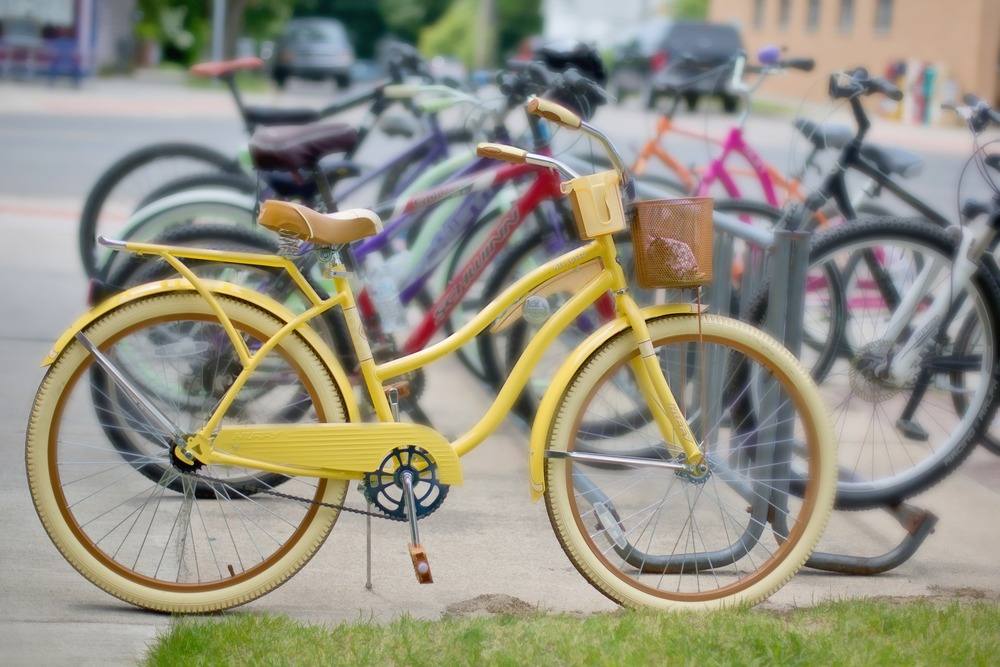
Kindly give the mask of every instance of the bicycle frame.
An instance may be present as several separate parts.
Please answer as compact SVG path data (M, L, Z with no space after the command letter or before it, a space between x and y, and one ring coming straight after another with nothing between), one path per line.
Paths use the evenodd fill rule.
M720 181L729 197L736 198L743 196L733 176L754 176L757 180L767 203L778 208L784 203L778 196L779 191L785 192L785 199L800 201L804 199L805 194L798 179L786 177L775 167L767 162L744 140L742 124L733 126L722 141L704 134L684 129L676 125L669 114L660 117L657 122L656 135L645 143L632 167L633 172L637 177L646 171L650 158L656 157L677 177L686 191L695 193L699 196L706 196L716 180ZM723 148L705 169L689 169L661 145L661 140L671 133L709 142ZM730 171L725 163L733 153L740 155L748 164L751 169Z
M430 131L426 136L378 168L363 174L354 180L349 186L337 189L336 194L337 198L345 198L373 181L378 179L400 164L413 161L414 157L419 156L426 150L417 168L397 184L400 191L408 187L423 171L449 155L449 149L447 140L437 121L436 117L432 115L428 120Z
M430 347L378 365L374 362L343 263L335 263L332 296L321 299L292 261L279 256L122 242L115 247L134 253L156 256L168 263L206 300L234 347L243 368L202 428L177 451L186 460L246 467L282 474L354 479L375 468L400 436L428 450L439 466L442 482L451 484L462 482L457 460L483 442L508 414L547 347L584 311L610 290L615 293L615 311L633 330L640 353L629 365L669 448L697 464L702 456L663 376L650 370L658 365L655 354L642 351L650 345L645 316L628 293L626 277L617 261L617 250L612 237L604 235L545 263L514 283L454 334ZM308 322L334 307L341 307L358 358L363 382L380 424L295 424L252 426L222 426L222 419L262 360L295 330L308 329ZM425 366L459 349L497 320L501 321L531 295L556 279L573 284L573 295L559 308L530 341L488 410L473 427L449 443L429 427L398 423L383 383ZM286 271L311 304L304 312L292 317L252 354L215 296L212 283L198 278L180 259L275 267ZM670 312L694 312L690 304L676 304Z
M430 254L422 259L423 268L405 284L400 296L404 304L415 298L440 262L445 258L451 242L470 229L505 185L534 175L534 180L510 209L497 221L488 237L452 280L402 346L403 353L412 354L424 348L433 336L445 323L452 312L482 273L506 245L511 236L544 201L561 198L560 178L551 170L529 165L508 165L482 172L488 161L479 160L465 168L459 177L432 190L420 194L400 205L404 215L391 221L380 235L362 243L352 251L357 259L362 259L368 254L385 246L393 235L412 222L413 215L420 209L458 195L466 195L465 199L438 231L428 246ZM362 315L368 321L375 317L376 311L366 289L357 296ZM611 314L610 302L602 299L598 307L606 318Z

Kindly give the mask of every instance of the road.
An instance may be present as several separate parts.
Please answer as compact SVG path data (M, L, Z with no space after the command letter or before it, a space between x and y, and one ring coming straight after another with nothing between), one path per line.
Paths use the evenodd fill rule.
M0 362L5 370L0 385L0 449L11 461L0 469L0 523L6 530L0 546L0 646L5 664L129 664L171 619L127 607L90 585L63 561L44 533L34 513L24 479L22 447L27 413L43 369L37 365L59 332L84 308L85 286L75 250L75 219L82 197L104 167L127 150L157 140L182 138L234 151L244 135L221 91L191 91L181 104L175 88L111 83L75 91L0 85L0 216L5 240L0 244ZM437 583L425 588L415 584L408 560L404 526L376 522L374 592L364 591L362 520L345 515L323 549L293 580L244 611L283 613L314 622L392 618L404 613L435 619L451 606L484 595L507 594L544 610L587 613L614 609L574 571L553 537L543 507L531 503L527 494L525 429L509 419L487 443L464 460L468 485L453 489L444 508L422 526ZM827 599L864 596L943 596L1000 597L1000 575L995 556L1000 550L1000 535L995 518L1000 506L1000 460L978 450L960 471L913 501L940 514L939 528L914 558L895 571L872 579L803 572L766 603L771 606L809 605ZM953 210L955 181L969 145L962 132L886 127L876 128L876 135L903 143L927 157L927 167L913 187L945 211ZM489 392L466 376L458 363L446 361L431 368L427 411L446 433L460 433L489 402ZM900 539L903 531L881 512L836 514L820 548L869 554L882 552ZM785 123L770 118L755 120L749 129L765 156L780 165L787 163L792 137ZM603 111L597 122L628 147L647 135L652 122L635 109ZM325 91L301 87L282 99L284 103L320 102ZM706 149L696 143L685 155L694 162ZM377 157L391 148L380 142L372 153ZM709 129L721 127L726 120L709 118Z

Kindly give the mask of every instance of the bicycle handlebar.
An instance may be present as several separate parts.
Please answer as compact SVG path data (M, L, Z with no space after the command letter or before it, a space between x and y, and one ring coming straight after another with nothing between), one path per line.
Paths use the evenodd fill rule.
M902 91L892 83L881 77L870 77L867 70L863 68L857 68L848 72L840 72L831 74L829 84L829 95L835 99L849 99L878 93L899 102L903 97Z
M580 117L568 109L556 103L537 97L535 97L528 101L526 108L528 112L570 129L577 129L581 127L582 121Z
M608 137L602 132L581 119L570 110L552 101L540 99L536 97L529 101L526 108L529 113L542 117L570 129L583 131L599 141L602 145L617 171L622 175L623 187L628 200L632 200L635 196L635 182L617 150ZM556 167L565 172L571 174L575 173L570 167L556 160L549 158L544 158L544 162ZM529 154L525 160L532 164L540 164L535 155Z
M528 154L527 151L509 145L494 143L478 143L476 150L476 154L480 157L498 160L514 164L523 164Z
M791 58L779 61L778 66L782 69L794 69L805 72L811 72L815 67L815 60L812 58Z
M968 122L977 135L986 129L991 123L1000 126L1000 112L991 108L990 105L973 94L969 93L963 96L964 105L942 104L942 108L956 113Z

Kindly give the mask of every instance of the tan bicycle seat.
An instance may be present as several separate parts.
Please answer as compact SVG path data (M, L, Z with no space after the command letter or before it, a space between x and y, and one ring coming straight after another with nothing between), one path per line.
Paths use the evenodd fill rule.
M262 206L258 221L264 227L279 232L289 233L301 239L327 245L339 245L375 235L382 230L382 222L377 214L367 209L351 209L329 214L322 214L303 205L275 200L266 200Z

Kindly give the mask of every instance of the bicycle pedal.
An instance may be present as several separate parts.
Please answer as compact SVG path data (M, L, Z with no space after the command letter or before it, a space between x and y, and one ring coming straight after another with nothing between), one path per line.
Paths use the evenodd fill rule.
M433 580L426 552L422 546L413 544L408 544L409 552L418 584L432 584Z

